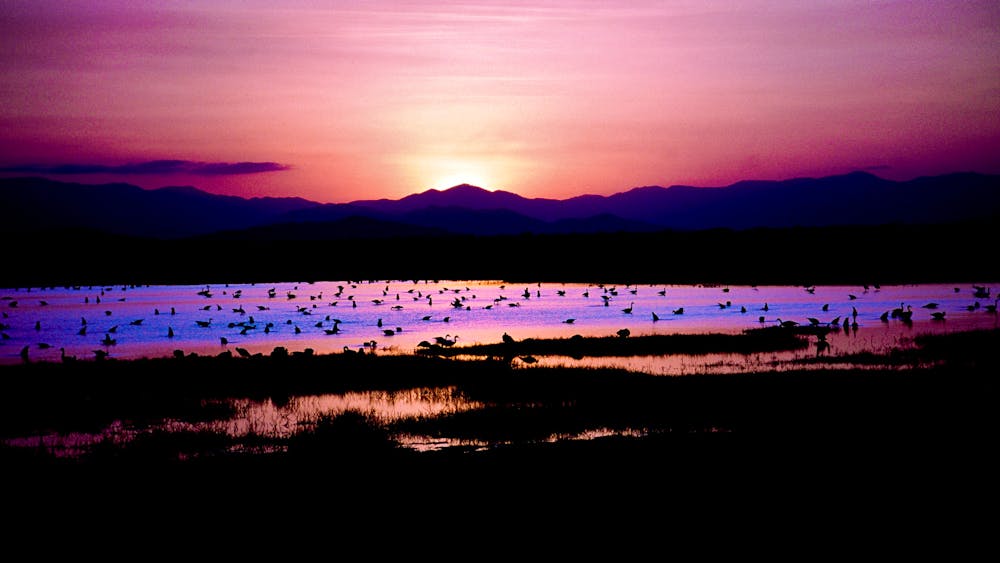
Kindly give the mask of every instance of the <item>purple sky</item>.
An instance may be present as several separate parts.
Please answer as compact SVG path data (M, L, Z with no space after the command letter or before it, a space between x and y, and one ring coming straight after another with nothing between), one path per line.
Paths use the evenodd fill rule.
M583 193L608 194L647 184L723 185L739 180L818 176L863 169L894 179L969 170L1000 174L1000 3L993 1L631 1L627 2L343 1L175 1L171 2L3 0L0 9L0 168L5 176L31 174L84 182L126 181L146 187L188 185L235 195L293 195L333 202L389 197L466 182L534 197L567 197Z

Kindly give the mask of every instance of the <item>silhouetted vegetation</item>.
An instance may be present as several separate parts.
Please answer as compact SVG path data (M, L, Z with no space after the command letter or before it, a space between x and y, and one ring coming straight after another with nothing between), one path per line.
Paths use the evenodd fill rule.
M0 456L9 467L57 463L223 465L300 464L362 474L379 467L428 469L538 459L566 463L610 455L636 456L640 459L695 451L715 455L747 440L777 441L788 447L807 444L856 448L915 447L927 449L979 442L997 425L993 402L1000 330L920 336L917 349L901 358L889 354L872 370L839 369L731 375L655 376L614 369L552 367L521 369L493 360L462 361L419 356L280 355L245 358L187 357L150 360L31 364L5 367L0 389L7 401L0 413L0 435L7 438L54 432L99 432L115 420L125 421L135 434L123 440L112 436L85 448L82 457L57 460L43 447L0 447ZM192 422L225 419L232 415L231 398L252 398L280 403L292 396L353 390L408 389L449 387L481 408L387 422L353 410L308 421L287 437L256 434L230 435L218 429L191 427L169 432L155 424L164 419ZM471 445L422 454L400 446L401 434L464 441ZM734 337L768 345L796 331L762 330ZM539 340L535 353L555 353L562 342ZM594 432L624 434L578 442L567 438ZM687 354L706 345L690 340ZM903 360L913 360L911 369L897 370ZM706 342L730 346L727 340L707 338ZM683 340L668 343L681 352Z
M683 353L688 354L765 352L802 349L808 347L808 341L796 335L828 332L827 328L797 327L790 329L778 327L748 330L741 334L672 334L617 337L585 337L578 335L569 338L547 339L526 339L504 343L446 347L436 344L416 350L418 354L449 357L460 356L477 356L504 358L527 354L568 356L574 358L609 356L627 356Z

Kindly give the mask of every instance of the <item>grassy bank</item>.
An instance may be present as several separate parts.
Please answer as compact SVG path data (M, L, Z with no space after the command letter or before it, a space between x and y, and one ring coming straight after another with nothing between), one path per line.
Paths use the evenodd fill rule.
M995 378L1000 330L923 337L905 362L935 366L899 371L900 358L888 355L877 370L819 370L732 375L655 376L610 369L556 368L515 369L507 360L456 361L440 357L331 355L240 358L190 357L152 360L29 364L3 368L0 389L7 401L0 415L0 436L6 438L52 432L99 432L117 419L138 428L152 428L127 443L102 442L78 459L55 459L41 448L0 447L0 455L9 466L143 463L242 466L317 464L341 471L360 471L387 463L421 467L515 462L528 459L604 459L609 455L643 458L698 451L707 456L728 455L756 442L808 448L822 444L867 449L904 444L912 448L969 445L988 438L996 426ZM361 390L388 390L449 387L481 408L388 421L352 410L336 416L320 416L285 439L255 434L236 436L209 430L162 431L154 428L164 419L192 422L224 419L232 415L229 398L286 401L293 396ZM484 445L421 454L403 447L398 440L407 434ZM563 341L533 341L533 353L562 353ZM584 441L560 439L596 432L608 436Z

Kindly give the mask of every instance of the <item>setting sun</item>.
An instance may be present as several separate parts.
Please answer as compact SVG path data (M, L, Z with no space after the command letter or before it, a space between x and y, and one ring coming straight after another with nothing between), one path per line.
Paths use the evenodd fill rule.
M444 190L458 185L465 184L476 186L491 191L495 189L489 185L490 183L484 175L472 173L457 173L441 177L438 179L429 183L428 187L433 189Z

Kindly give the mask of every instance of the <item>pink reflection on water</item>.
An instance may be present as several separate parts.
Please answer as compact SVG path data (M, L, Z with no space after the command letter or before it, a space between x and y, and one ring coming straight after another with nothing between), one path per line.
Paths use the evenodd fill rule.
M436 337L457 338L457 344L496 343L505 331L516 339L612 335L626 327L633 335L713 332L732 333L785 321L807 324L812 317L824 325L846 319L857 323L857 331L831 342L833 353L886 350L901 345L904 339L920 334L998 327L997 316L986 311L997 301L974 297L972 283L904 285L866 288L859 286L768 286L715 286L576 284L514 284L495 281L459 281L421 282L391 280L365 283L337 282L128 287L101 287L0 290L7 318L2 320L7 338L0 345L0 364L20 363L20 350L28 345L31 361L59 361L61 346L70 355L90 359L98 348L119 359L168 356L175 350L209 356L242 348L252 353L268 354L279 345L293 352L310 348L319 353L335 353L347 348L355 350L375 340L380 353L411 353L422 340L433 342ZM913 324L879 321L882 314L898 307L913 307ZM112 347L101 344L105 336L117 341ZM931 320L934 312L946 314L943 321ZM935 310L922 307L936 302Z
M229 401L236 413L228 419L203 422L193 422L175 419L166 419L157 424L138 429L117 420L99 433L51 433L7 439L6 443L10 446L24 448L38 448L58 457L80 456L97 444L123 446L143 433L157 431L180 432L210 431L223 433L236 438L244 438L250 435L279 439L288 438L323 415L335 416L349 410L361 412L373 417L380 423L389 423L408 418L430 417L482 408L482 403L465 399L455 388L419 388L396 391L365 391L292 397L285 403L277 404L273 400L255 401L247 399L233 399Z

